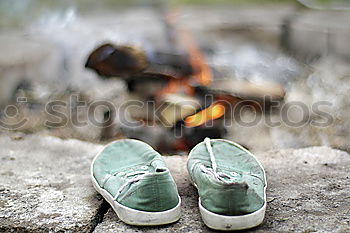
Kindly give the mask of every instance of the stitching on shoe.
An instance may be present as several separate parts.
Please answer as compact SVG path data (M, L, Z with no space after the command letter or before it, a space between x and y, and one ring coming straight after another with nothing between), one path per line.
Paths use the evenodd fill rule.
M104 188L105 185L112 176L113 178L113 175L109 174L107 174L104 178L101 185L101 188Z
M132 192L127 192L127 190L125 194L120 196L120 198L119 196L120 200L122 200L130 198L131 195L135 194L135 192L143 188L144 187L139 187L135 188ZM169 181L163 181L158 184L161 184L166 183ZM151 185L153 186L152 188L152 190L154 186L153 185L154 183L151 183L147 185Z

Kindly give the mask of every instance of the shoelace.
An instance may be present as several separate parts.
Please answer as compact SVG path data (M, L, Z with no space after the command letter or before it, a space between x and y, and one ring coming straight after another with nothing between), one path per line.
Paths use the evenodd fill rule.
M210 138L205 138L204 142L209 153L212 166L212 168L209 168L203 165L200 166L201 170L205 173L211 175L217 180L225 184L231 184L235 183L234 177L232 177L224 173L220 172L217 171L217 165L214 154L212 148Z
M140 174L133 177L124 183L118 190L115 196L114 195L114 200L118 200L117 199L123 192L126 188L127 187L132 184L137 182L142 179L150 173L146 171L136 171L127 174L126 177L131 176L136 174Z

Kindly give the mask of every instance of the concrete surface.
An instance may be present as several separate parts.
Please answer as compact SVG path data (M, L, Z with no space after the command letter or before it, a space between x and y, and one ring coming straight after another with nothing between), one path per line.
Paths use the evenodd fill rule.
M65 141L52 137L28 137L24 139L20 136L7 137L0 137L0 232L90 232L97 222L102 203L102 199L97 195L90 183L89 176L89 166L92 158L101 147L95 145L74 140Z
M165 158L172 173L177 183L182 200L182 211L183 215L179 222L167 226L157 227L135 227L126 225L119 220L116 215L93 189L89 179L89 166L92 158L102 146L74 140L63 140L52 137L45 137L18 135L7 136L3 135L0 139L0 232L127 232L210 232L201 220L197 206L197 194L195 188L190 184L186 169L186 156L173 156ZM268 206L265 219L262 225L250 231L258 232L350 232L350 155L344 152L326 147L311 147L306 149L272 151L256 154L266 169L268 181L267 195L268 199Z

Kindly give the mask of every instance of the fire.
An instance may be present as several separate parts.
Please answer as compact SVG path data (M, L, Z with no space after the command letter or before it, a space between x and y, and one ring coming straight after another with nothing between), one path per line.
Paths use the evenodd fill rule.
M188 116L185 120L185 126L190 127L196 127L204 124L209 121L217 119L223 116L225 112L225 107L223 104L219 103L213 103L212 105L205 109L191 116Z
M187 94L192 95L194 94L194 90L191 84L194 81L199 84L205 86L211 84L212 78L212 73L203 53L201 51L195 41L191 33L186 28L182 27L177 27L178 34L177 43L188 51L189 61L195 73L190 77L185 77L175 80L170 80L167 86L160 91L159 96L161 96L167 93L174 93L179 92ZM174 26L177 21L177 12L178 11L174 10L169 12L166 19L169 24Z
M202 85L206 86L210 84L212 80L212 74L211 70L206 61L205 57L198 47L191 35L189 31L183 29L183 39L185 44L188 48L190 62L195 72L194 76L197 82Z
M212 80L212 73L210 68L206 60L204 55L199 48L192 35L186 28L182 27L179 31L180 37L180 41L183 46L186 47L189 54L189 59L193 69L194 69L194 75L193 75L196 81L200 84L204 86L206 86L210 84Z
M189 85L189 81L188 78L184 78L180 79L171 79L167 85L158 93L158 96L162 96L169 93L184 93L192 96L194 93L194 89Z

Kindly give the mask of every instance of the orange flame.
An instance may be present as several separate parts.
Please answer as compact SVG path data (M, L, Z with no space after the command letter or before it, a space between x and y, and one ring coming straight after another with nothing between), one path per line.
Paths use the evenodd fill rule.
M193 95L194 93L194 89L189 85L189 81L188 78L182 78L180 79L171 79L165 87L161 89L157 95L159 96L163 96L164 94L173 93L184 93L189 95Z
M225 107L223 104L219 103L213 103L212 105L205 109L191 116L189 116L184 120L185 124L185 126L190 127L196 127L202 125L211 120L214 120L219 118L223 116L225 112Z
M212 80L212 73L203 53L202 53L189 30L188 30L184 27L183 26L179 32L180 38L180 42L187 50L189 54L189 59L193 69L194 69L194 77L196 81L200 84L204 86L206 86L210 84Z
M191 35L189 31L183 29L183 40L188 49L190 62L194 71L194 76L197 82L202 85L206 86L210 84L212 80L212 73L206 61L205 57L198 47Z
M194 71L193 77L185 77L175 80L170 80L167 86L160 91L157 95L161 96L167 93L174 93L178 92L185 93L190 95L194 95L194 90L190 83L194 81L191 80L194 79L197 83L201 85L206 86L210 84L212 80L212 73L210 68L206 61L204 54L200 50L197 45L191 33L183 27L177 29L179 37L177 42L181 44L187 51L189 55L189 61ZM175 9L168 13L166 19L169 24L175 25L177 21L178 13Z

